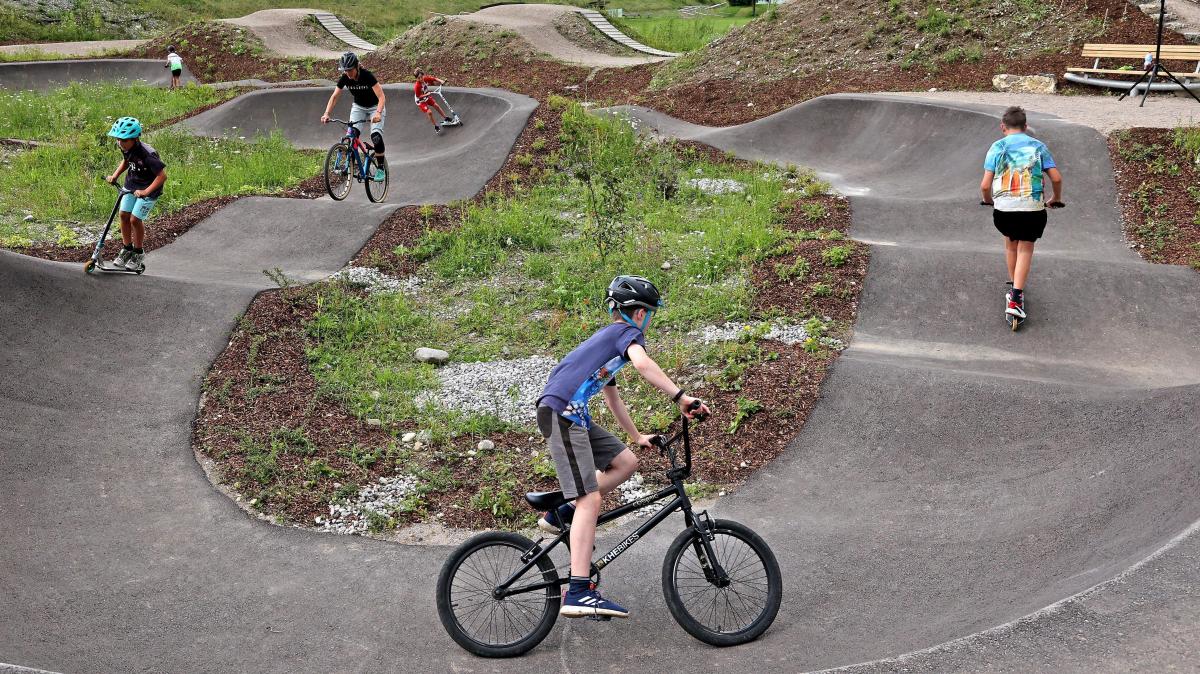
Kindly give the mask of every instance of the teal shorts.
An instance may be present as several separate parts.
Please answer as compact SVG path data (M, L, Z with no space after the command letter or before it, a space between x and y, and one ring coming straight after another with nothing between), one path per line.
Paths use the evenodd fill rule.
M120 212L126 212L130 213L137 218L144 221L156 203L157 198L138 197L131 193L124 195L120 203Z

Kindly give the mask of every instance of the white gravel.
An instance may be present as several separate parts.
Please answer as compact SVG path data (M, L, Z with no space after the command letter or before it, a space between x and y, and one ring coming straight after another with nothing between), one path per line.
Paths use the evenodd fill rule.
M348 266L332 276L332 280L341 280L353 286L364 288L371 293L379 293L400 292L411 293L418 289L422 282L419 278L412 276L402 279L389 276L374 268Z
M418 404L431 402L444 408L471 414L493 414L504 420L516 423L532 423L536 418L535 402L557 360L546 356L534 356L522 359L452 364L438 370L439 391L423 394L416 399Z
M315 523L319 530L342 534L365 534L369 529L368 513L373 512L386 516L390 516L391 511L402 503L405 497L420 484L415 476L406 475L380 478L378 482L363 487L353 499L338 503L334 503L329 506L330 517L317 517Z
M705 326L691 333L704 343L709 344L722 341L730 341L737 340L743 335L760 327L753 324L728 322L718 326ZM809 338L809 334L802 325L772 325L768 331L762 335L761 339L777 341L790 345L802 343ZM820 344L840 349L845 345L839 340L828 337L820 337Z
M735 193L741 193L745 191L745 185L738 181L730 179L706 178L694 178L687 181L688 186L698 189L706 194L717 195Z

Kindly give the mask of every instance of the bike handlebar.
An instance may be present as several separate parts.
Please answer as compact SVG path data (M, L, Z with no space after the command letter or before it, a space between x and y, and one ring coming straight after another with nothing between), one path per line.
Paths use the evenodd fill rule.
M1045 203L1045 207L1053 209L1058 209L1065 208L1066 206L1065 202L1057 201L1050 201ZM980 200L979 205L986 207L994 206L994 203Z
M689 421L693 420L698 423L707 420L709 414L697 414L690 420L686 413L681 413L680 418L682 425L681 430L669 439L663 435L657 435L652 438L651 443L658 447L662 453L668 457L673 471L679 469L677 453L672 447L678 440L683 439L685 454L685 461L682 467L686 476L690 474L692 461L689 430ZM698 410L705 404L698 399L689 405L689 410Z

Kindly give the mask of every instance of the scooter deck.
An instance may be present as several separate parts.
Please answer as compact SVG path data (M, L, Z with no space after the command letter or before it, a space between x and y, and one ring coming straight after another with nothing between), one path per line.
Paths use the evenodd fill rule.
M96 263L85 269L86 273L91 273L98 271L106 273L125 274L131 274L140 275L145 271L145 267L135 270L125 269L127 268L110 267L102 263Z

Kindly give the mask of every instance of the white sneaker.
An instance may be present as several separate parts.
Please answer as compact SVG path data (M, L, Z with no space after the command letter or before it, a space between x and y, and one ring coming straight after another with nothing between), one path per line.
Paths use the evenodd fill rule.
M135 272L140 271L144 271L145 267L144 261L145 253L132 253L124 266L126 270Z
M110 266L116 268L124 268L133 254L132 249L122 248L118 255L111 261Z

